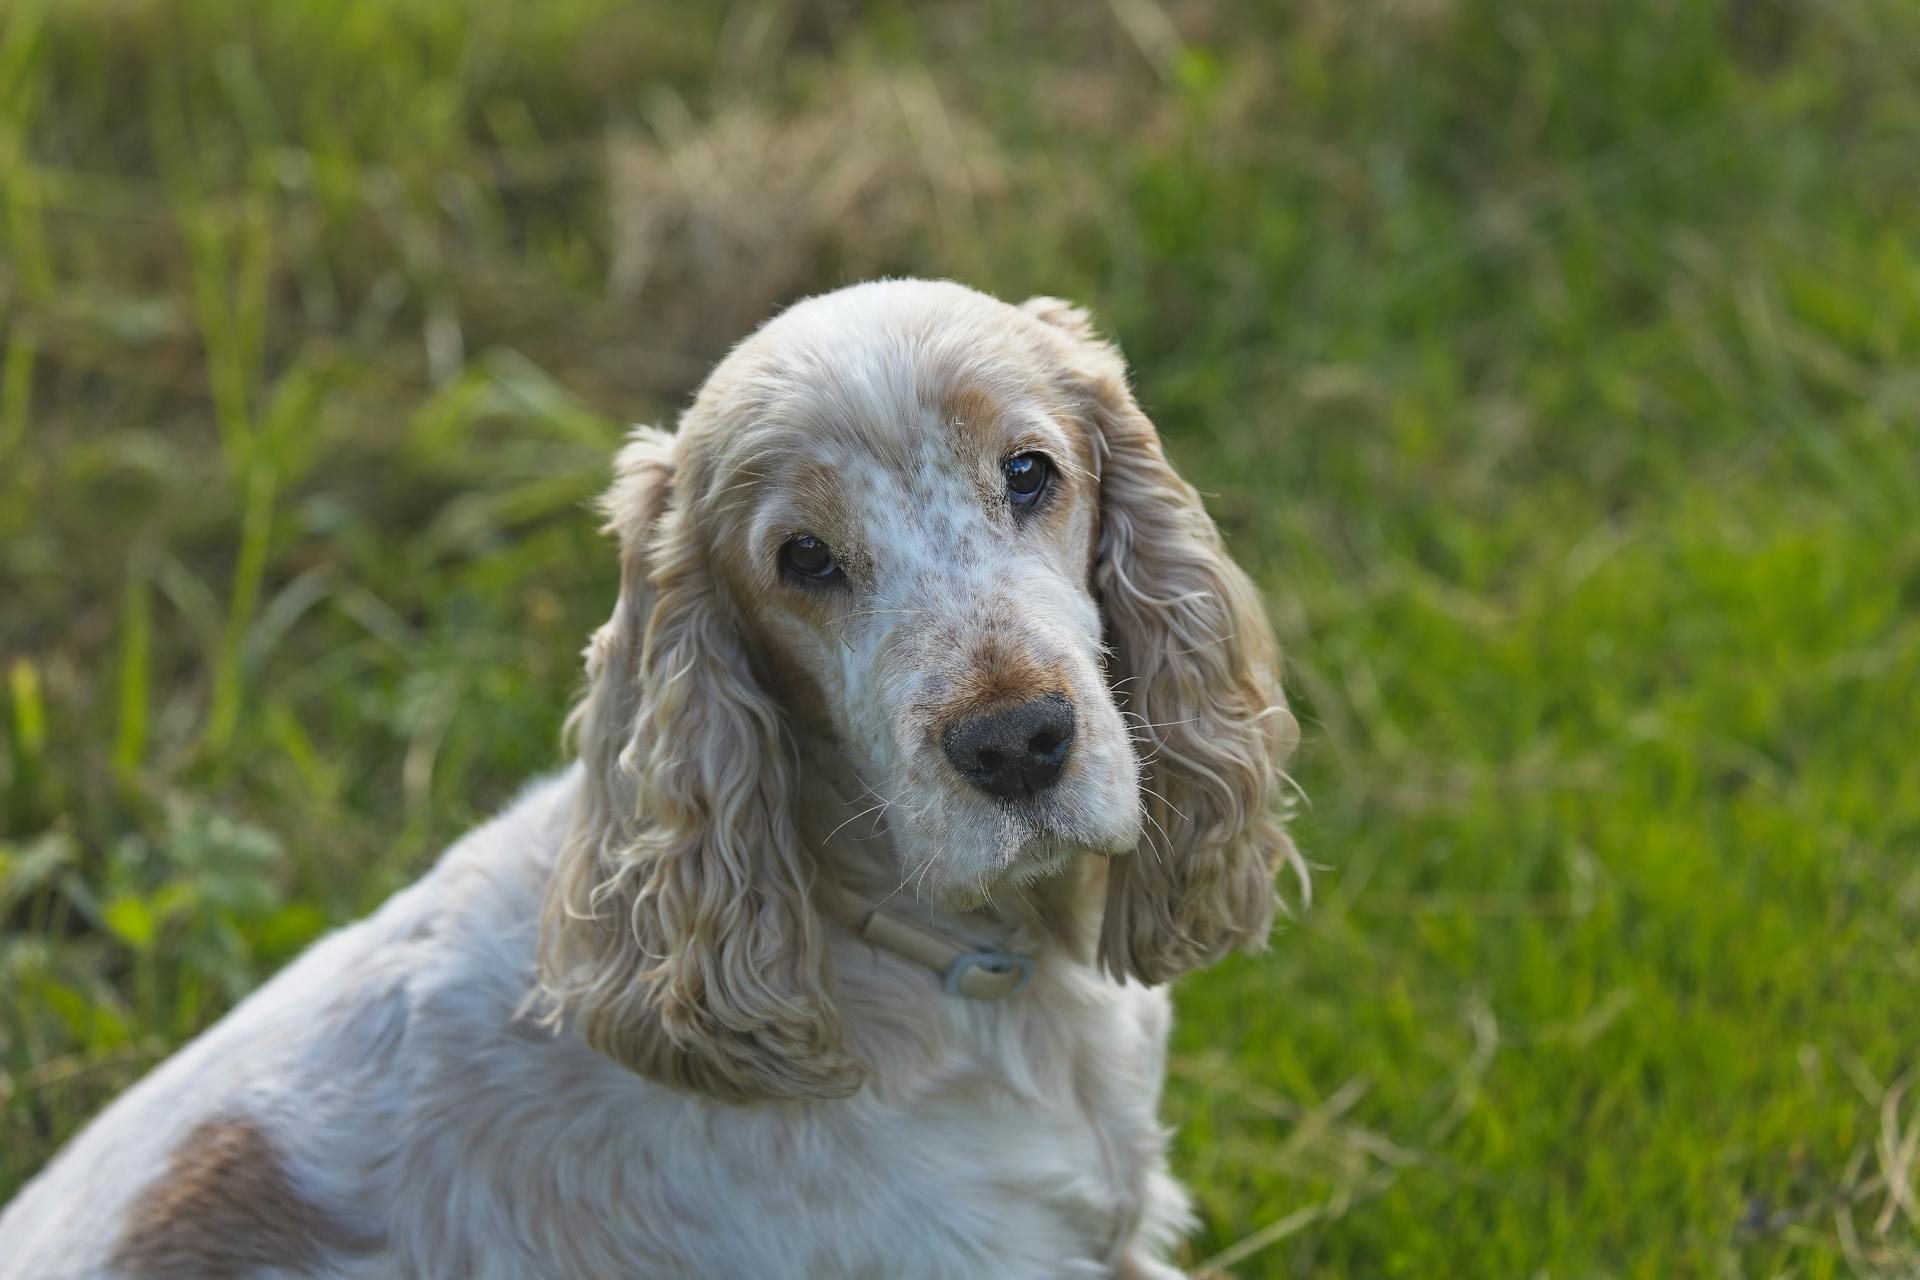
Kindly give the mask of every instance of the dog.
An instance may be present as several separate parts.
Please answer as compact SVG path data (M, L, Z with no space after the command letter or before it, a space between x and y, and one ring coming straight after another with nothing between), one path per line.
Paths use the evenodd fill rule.
M620 551L619 599L586 650L586 690L568 725L578 761L532 788L369 918L328 937L113 1104L22 1191L0 1221L0 1278L22 1280L290 1277L604 1280L608 1277L1162 1277L1191 1217L1158 1118L1174 977L1268 938L1281 866L1306 877L1285 829L1281 769L1296 740L1261 602L1130 392L1124 361L1077 307L1043 297L1015 307L953 283L898 280L853 286L792 305L722 359L671 434L641 428L621 450L603 510Z

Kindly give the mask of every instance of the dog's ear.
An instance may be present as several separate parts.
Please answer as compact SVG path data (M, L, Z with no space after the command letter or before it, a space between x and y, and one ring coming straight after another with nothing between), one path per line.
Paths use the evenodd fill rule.
M594 635L587 656L588 690L570 721L585 775L543 913L540 978L553 1021L573 1024L594 1047L650 1078L729 1101L845 1096L859 1087L862 1072L844 1052L841 1024L824 986L822 932L807 895L809 864L792 815L792 759L781 747L781 712L752 676L736 624L709 568L689 496L676 492L676 440L658 431L640 430L621 454L605 509L620 545L621 587L613 618Z
M1274 871L1284 861L1305 877L1282 820L1277 787L1299 732L1278 685L1276 644L1257 591L1229 556L1196 491L1169 465L1156 430L1135 401L1120 352L1099 338L1084 311L1056 299L1035 298L1023 309L1050 327L1065 370L1067 393L1093 431L1100 490L1100 524L1093 574L1116 667L1112 674L1139 743L1147 834L1134 854L1111 864L1100 946L1101 964L1115 976L1159 984L1220 958L1228 949L1264 946L1275 906Z

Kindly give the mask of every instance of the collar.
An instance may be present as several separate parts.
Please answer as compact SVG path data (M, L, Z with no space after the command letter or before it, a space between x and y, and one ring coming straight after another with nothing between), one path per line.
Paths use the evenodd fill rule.
M992 1001L1011 997L1024 989L1033 976L1035 962L1031 956L996 949L965 946L935 930L838 885L822 881L815 888L816 901L825 914L871 944L929 970L941 978L946 993L975 1000Z

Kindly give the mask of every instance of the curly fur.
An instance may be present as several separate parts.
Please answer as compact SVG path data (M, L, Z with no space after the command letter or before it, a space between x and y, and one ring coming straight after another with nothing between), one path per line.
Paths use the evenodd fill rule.
M673 440L643 429L623 451L605 508L621 547L621 592L612 620L597 633L586 657L589 691L569 723L585 767L585 783L549 895L541 941L541 962L554 1019L573 1012L588 1043L645 1075L728 1100L789 1096L840 1096L858 1087L859 1073L841 1051L840 1023L824 988L819 926L807 901L807 857L794 824L790 757L780 750L781 713L748 671L737 628L727 619L687 506L671 506Z

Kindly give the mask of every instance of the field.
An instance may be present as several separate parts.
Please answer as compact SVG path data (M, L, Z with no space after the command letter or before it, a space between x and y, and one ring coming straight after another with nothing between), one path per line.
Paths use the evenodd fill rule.
M1920 1267L1920 8L1868 0L1305 0L1297 4L680 5L564 0L462 7L425 0L7 0L0 33L0 1201L96 1108L329 927L369 909L557 757L581 644L613 600L613 561L587 509L625 422L668 420L717 353L787 299L877 273L950 275L1012 299L1049 292L1086 302L1133 359L1142 399L1271 602L1304 732L1298 837L1317 868L1314 902L1271 945L1183 984L1168 1112L1205 1221L1187 1260L1243 1277L1915 1277Z

